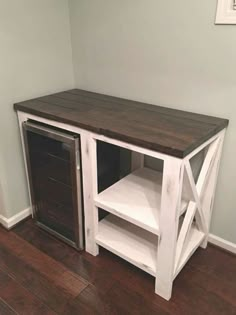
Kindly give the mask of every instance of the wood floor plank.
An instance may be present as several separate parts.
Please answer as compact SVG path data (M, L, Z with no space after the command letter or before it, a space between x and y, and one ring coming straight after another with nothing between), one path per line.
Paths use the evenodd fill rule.
M3 315L14 315L18 314L4 301L1 297L0 300L0 314Z
M74 298L87 286L87 282L77 275L69 270L59 262L46 255L27 242L11 232L7 232L0 228L0 268L7 273L23 286L32 292L42 300L47 305L56 312L60 312L69 300Z
M37 249L10 232L8 234L4 233L0 229L0 245L2 245L13 252L19 258L26 262L36 270L37 270L44 276L51 281L56 285L64 290L68 291L72 296L76 296L80 291L84 289L87 284L83 279L76 276L62 265L57 262Z
M187 303L191 310L191 314L196 315L202 314L209 315L236 315L236 308L230 303L226 301L214 292L214 290L208 288L203 285L196 282L192 281L191 274L186 270L181 276L180 281L176 282L173 291L173 297L178 303L180 307L185 308Z
M48 315L55 315L56 313L51 310L45 305L34 295L20 285L13 279L8 275L1 270L0 271L0 310L0 314L24 314L39 315L43 314Z
M204 273L206 272L200 272L192 267L188 265L185 267L185 271L184 276L186 272L188 274L187 275L192 284L194 284L204 289L208 292L211 292L216 295L221 299L230 304L235 308L236 308L236 284L235 277L231 278L230 282L226 277L220 277L214 274L215 273L209 274Z
M199 249L189 262L189 265L199 270L208 274L214 274L219 277L221 277L230 282L235 282L236 268L236 255L226 251L222 250L219 248L214 246L208 245L208 250ZM207 250L207 254L206 253Z
M69 269L92 283L76 297L69 300L65 306L63 314L123 314L137 314L200 315L204 314L213 315L236 315L236 307L235 303L236 299L236 272L236 257L214 247L210 246L205 250L199 249L191 259L189 263L183 270L175 280L172 299L168 302L158 296L154 292L154 278L123 260L112 254L106 251L101 249L99 256L94 257L84 252L77 252L60 241L54 238L34 225L32 221L28 220L14 228L14 232L21 238L26 240L49 256L63 264ZM222 270L225 262L227 267Z
M95 257L85 252L79 253L64 243L56 239L52 236L46 232L34 225L30 219L23 225L18 225L14 230L18 235L28 241L34 246L38 248L46 254L53 258L55 260L59 261L72 271L96 286L97 288L101 287L101 289L106 291L110 289L113 284L114 278L107 276L107 268L109 263L110 268L114 269L114 268L118 271L122 267L118 261L118 264L116 260L104 260L99 256ZM123 268L122 270L124 271L127 269ZM106 273L104 272L106 269Z
M78 314L85 315L111 315L109 314L118 315L123 313L118 312L115 306L110 304L108 297L103 293L95 287L91 285L89 285L78 297L68 303L63 314L64 315Z
M134 291L128 292L126 288L119 286L119 284L115 284L106 294L104 294L94 286L90 285L75 299L69 303L65 312L64 315L77 314L83 314L87 315L91 314L102 315L133 315L137 314L144 315L148 314L149 315L155 314L164 315L170 315L170 313L163 310L160 306L145 303L144 298L138 293Z

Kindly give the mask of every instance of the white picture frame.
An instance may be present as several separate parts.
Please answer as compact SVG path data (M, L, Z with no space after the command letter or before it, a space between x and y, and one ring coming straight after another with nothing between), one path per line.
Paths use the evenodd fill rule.
M215 24L236 24L236 0L218 0L218 1Z

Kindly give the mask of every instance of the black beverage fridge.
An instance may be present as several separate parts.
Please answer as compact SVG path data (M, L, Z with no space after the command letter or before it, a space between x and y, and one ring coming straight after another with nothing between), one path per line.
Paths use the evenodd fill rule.
M83 249L83 225L82 202L82 191L80 161L80 140L79 136L72 133L62 131L62 130L32 121L23 122L23 128L26 156L28 170L31 200L33 211L33 216L37 225L76 248Z

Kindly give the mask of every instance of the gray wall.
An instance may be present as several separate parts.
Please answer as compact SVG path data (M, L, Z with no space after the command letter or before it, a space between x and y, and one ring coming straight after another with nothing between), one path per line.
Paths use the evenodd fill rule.
M68 5L68 0L0 0L0 191L0 214L9 217L26 208L29 204L26 186L16 114L13 110L13 103L19 101L51 93L55 91L72 88L74 84L73 80L72 59Z
M223 117L230 119L230 125L227 133L218 184L211 230L214 234L236 243L236 197L235 188L236 170L235 163L236 131L236 40L236 26L218 26L214 25L216 6L216 0L181 1L141 0L102 0L98 1L88 0L70 0L70 9L74 70L77 87L105 93L191 111Z

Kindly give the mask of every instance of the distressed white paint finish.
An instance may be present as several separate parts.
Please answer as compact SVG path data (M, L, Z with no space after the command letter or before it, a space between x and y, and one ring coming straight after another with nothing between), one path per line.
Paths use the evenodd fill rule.
M111 138L108 137L103 135L97 134L93 134L93 137L98 140L115 145L129 150L138 153L156 158L162 160L168 159L169 157L169 155L155 151L137 146L129 143Z
M147 168L143 168L135 171L111 186L99 194L95 200L96 205L110 212L155 234L159 234L158 213L160 210L162 181L162 173Z
M193 179L189 162L186 158L185 164L188 175L190 180L190 184L193 192L196 203L196 207L198 211L196 213L196 218L199 229L206 235L201 247L205 248L207 246L207 242L209 231L209 217L211 217L211 212L214 196L214 191L217 178L217 172L213 178L215 172L213 167L219 162L220 158L221 146L223 142L224 134L224 130L218 134L218 137L211 142L205 155L205 157L196 185L195 184Z
M176 269L175 269L173 281L174 279L182 269L186 263L195 251L200 245L202 242L204 238L204 233L200 231L196 228L195 224L193 224L190 229L188 236L188 241L183 251Z
M177 246L175 260L175 273L178 268L181 258L181 256L188 244L189 236L189 232L190 234L192 224L196 211L196 203L191 201L190 200L189 205L184 218L181 229L180 230L177 242Z
M216 153L213 165L212 164L211 172L208 177L208 181L207 186L202 192L202 207L205 214L207 229L206 235L204 241L201 246L201 247L206 248L209 236L209 232L212 213L214 203L216 187L218 174L223 145L224 138L225 134L225 131L220 135Z
M133 172L108 188L95 197L95 204L99 207L147 230L155 234L159 235L159 219L161 202L162 184L162 173L145 167L137 170ZM181 213L185 211L187 207L187 202L181 202Z
M184 161L184 165L188 180L189 189L190 189L193 200L190 200L188 208L178 237L175 264L175 277L182 268L184 263L186 263L185 259L189 259L192 252L186 249L192 247L188 244L194 244L195 249L200 245L199 241L205 240L204 241L201 246L206 248L209 231L209 214L211 211L213 195L213 190L212 185L215 185L216 178L212 178L214 171L214 165L217 164L217 155L219 152L219 144L223 141L222 138L224 134L222 131L215 140L209 144L198 179L196 185L193 176L193 174L188 157ZM193 232L193 220L195 216L199 231L194 233ZM186 254L186 250L189 254Z
M20 116L22 119L22 121L26 121L29 119L47 124L51 126L52 126L65 130L77 133L78 134L82 134L83 132L87 133L89 132L85 130L78 127L52 120L28 113L23 112L21 111L17 111L18 118Z
M22 122L28 119L32 119L66 130L80 134L81 140L81 149L83 176L86 251L94 255L98 254L98 244L104 247L156 277L155 292L166 299L170 299L171 295L173 280L183 267L193 253L201 243L205 246L207 242L217 176L225 131L219 133L197 148L183 159L173 157L124 142L93 133L74 126L57 122L26 113L18 112L21 135L23 141ZM135 180L127 183L122 187L122 180L111 187L102 196L97 195L97 175L96 140L107 142L133 151L132 156L132 170L143 167L145 155L163 160L164 164L162 185L160 190L161 181L157 177L152 180L150 176L146 183L152 181L151 187ZM207 151L196 186L189 161L202 150ZM152 215L149 216L143 212L132 214L132 210L143 204L139 197L142 193L147 196L152 191L155 196L154 201L151 205ZM190 199L185 218L178 235L179 216L186 209L181 202L184 168L187 169L184 184L188 186L186 190L189 194ZM100 205L113 213L98 224L98 212L96 208ZM196 209L200 210L200 224L196 227L193 219ZM130 198L126 201L119 197L126 195ZM130 201L134 201L133 206L127 207ZM125 180L132 178L133 174L129 174ZM160 235L157 242L157 235L150 233L150 231ZM144 229L137 227L141 225ZM132 191L132 198L129 197Z
M30 186L28 170L27 165L26 154L24 142L23 129L23 125L22 127L23 122L27 121L28 119L28 115L22 112L20 112L18 111L17 113L19 125L21 141L22 145L23 156L25 168L26 177L27 181L28 190L29 194L30 206L32 217L33 215L33 211L32 200L30 190Z
M134 225L111 214L106 217L106 218L99 222L99 226L98 233L96 239L97 243L110 251L128 261L141 269L155 276L156 274L156 253L158 240L157 236L142 229Z
M157 270L158 272L156 277L155 292L167 300L171 298L174 270L177 234L178 230L180 206L182 190L183 174L183 163L181 159L170 157L164 161L163 175L162 192L161 209L159 221L160 227L160 235L158 244L157 259Z
M206 233L207 230L204 215L202 211L202 208L197 190L194 180L193 175L189 161L185 161L185 165L186 173L187 173L191 189L193 194L195 205L195 209L197 210L196 214L196 218L198 225L203 232Z
M221 140L223 133L220 133L217 139L212 142L209 147L205 155L205 158L199 176L196 186L197 191L198 195L201 195L204 190L209 174L211 171L215 156L216 156L219 145L219 143Z
M81 159L82 165L83 189L84 205L85 223L84 221L85 227L86 251L90 253L95 256L98 255L99 250L95 240L97 234L98 228L98 210L95 205L94 200L97 195L97 166L96 141L92 138L90 133L85 132L80 135L81 145Z

